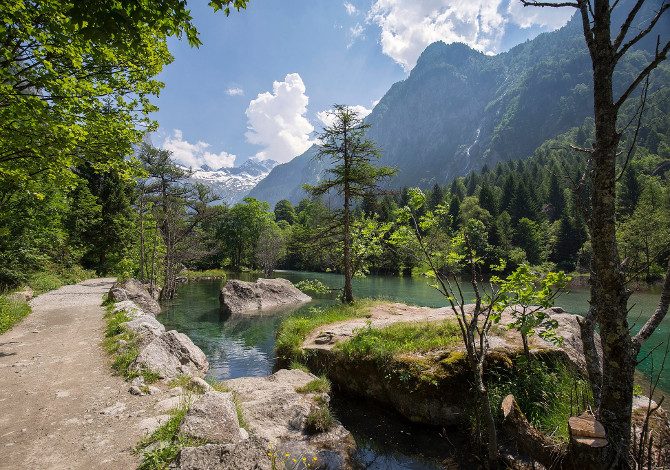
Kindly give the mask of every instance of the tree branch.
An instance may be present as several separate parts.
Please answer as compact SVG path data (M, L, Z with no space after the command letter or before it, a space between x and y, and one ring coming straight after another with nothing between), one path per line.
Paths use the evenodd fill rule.
M659 50L659 46L660 36L657 42L657 47L654 60L642 71L626 90L615 104L615 108L618 109L628 98L642 81L664 60L665 60L670 49L670 40L666 43L663 49Z
M664 3L646 28L642 30L634 37L622 46L620 50L619 49L628 31L629 24L624 23L618 36L614 44L614 49L618 51L615 56L615 63L634 45L651 32L654 27L661 17L670 7L670 3ZM635 16L636 11L634 8L626 21L630 20L632 21L631 15ZM638 4L645 2L642 0L638 0ZM635 7L639 9L637 3Z
M670 304L670 259L669 261L665 279L658 306L653 314L633 339L634 345L638 351L646 340L650 337L667 314Z
M626 19L622 25L620 31L615 40L613 45L614 51L618 50L620 46L623 42L631 25L635 18L638 12L646 0L638 0L634 6L630 11ZM612 9L617 5L615 4Z
M552 2L541 2L533 0L521 0L523 6L547 7L561 8L562 7L570 7L579 8L579 2L560 2L556 3Z

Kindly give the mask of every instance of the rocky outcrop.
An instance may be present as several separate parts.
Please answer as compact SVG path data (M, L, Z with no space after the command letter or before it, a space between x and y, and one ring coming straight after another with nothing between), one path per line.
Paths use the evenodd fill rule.
M351 468L350 460L355 448L355 443L349 432L336 421L325 431L314 433L308 427L309 417L315 408L326 406L330 397L324 393L297 393L297 389L316 379L315 375L296 370L281 370L268 377L249 377L225 381L224 385L231 389L232 393L209 392L192 405L181 427L181 432L190 437L207 441L206 445L182 449L177 461L177 468L184 470L208 469L217 470L249 469L268 470L275 468L284 468L284 462L288 463L287 468L308 468L299 464L303 459L313 468L338 470ZM246 425L246 431L240 428L233 401L236 400ZM296 467L293 458L299 463Z
M131 368L138 370L145 369L158 373L162 379L170 379L181 375L204 376L209 367L205 354L184 334L171 330L156 336L141 349ZM147 336L154 335L151 331Z
M208 391L189 408L180 428L181 434L192 438L199 439L215 444L235 444L249 436L240 427L232 393L226 392Z
M161 313L161 308L159 304L153 297L146 287L139 281L132 278L122 282L118 282L113 285L108 296L116 302L131 300L146 313L155 316Z
M297 305L311 301L311 298L299 290L287 279L259 279L254 283L235 280L228 281L221 291L219 297L222 310L227 314L250 313L275 309L283 307Z

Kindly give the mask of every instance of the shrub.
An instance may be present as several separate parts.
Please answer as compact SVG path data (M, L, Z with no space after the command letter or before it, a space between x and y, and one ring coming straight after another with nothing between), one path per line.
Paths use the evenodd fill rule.
M7 296L0 296L0 334L8 331L13 326L20 321L30 313L31 309L27 302L13 299Z
M324 432L326 432L331 429L335 421L333 416L327 403L320 403L313 406L306 418L305 428L305 432L309 434L314 434Z
M309 382L303 386L296 388L296 392L301 393L329 393L331 389L331 384L327 377L322 376Z

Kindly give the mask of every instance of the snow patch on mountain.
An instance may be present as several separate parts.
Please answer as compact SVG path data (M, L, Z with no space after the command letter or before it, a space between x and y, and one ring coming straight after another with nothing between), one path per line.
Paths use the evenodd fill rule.
M237 167L213 169L206 165L196 169L191 169L192 173L190 177L191 182L196 183L201 183L211 189L220 199L217 203L235 204L243 199L260 181L264 179L277 164L277 162L270 160L262 160L251 158Z

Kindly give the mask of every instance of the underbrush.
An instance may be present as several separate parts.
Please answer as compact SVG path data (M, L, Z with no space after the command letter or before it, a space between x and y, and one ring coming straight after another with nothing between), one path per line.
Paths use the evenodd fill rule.
M561 442L568 441L568 418L584 411L592 401L588 383L567 365L555 360L535 358L530 361L524 356L519 356L508 369L500 366L491 368L486 375L492 409L495 415L499 416L502 400L509 394L513 394L519 406L526 416L530 423L546 434Z
M351 359L370 358L380 361L388 361L398 354L407 353L421 353L445 348L453 345L461 341L461 332L456 322L448 320L439 322L399 323L393 324L383 328L373 328L369 326L357 331L354 337L337 345L336 348Z
M228 275L226 271L222 269L208 269L210 270L197 271L189 270L185 270L179 273L179 276L183 277L189 280L194 280L206 278L227 279Z
M0 296L0 334L1 334L7 331L13 326L24 318L31 312L31 308L26 301L15 299L9 296Z
M331 384L329 380L326 376L322 376L309 382L303 386L296 388L296 392L301 393L330 393L331 388Z
M75 266L64 268L55 266L43 271L34 273L29 277L28 284L33 291L35 296L49 291L57 289L65 285L74 284L96 276L95 271L86 270L79 266Z
M350 319L369 316L369 309L381 302L380 300L359 300L352 304L343 304L325 308L312 307L307 310L292 314L282 321L277 333L276 350L278 361L289 364L293 361L302 362L303 356L302 345L308 334L320 326Z
M137 358L139 354L139 349L137 345L138 339L136 334L123 326L123 323L130 321L130 317L123 310L114 312L113 308L113 304L106 302L105 327L105 337L103 341L103 346L106 351L112 358L112 368L116 374L121 376L127 380L131 380L142 375L146 384L150 384L159 381L160 377L157 373L145 369L141 370L131 370L130 367Z

